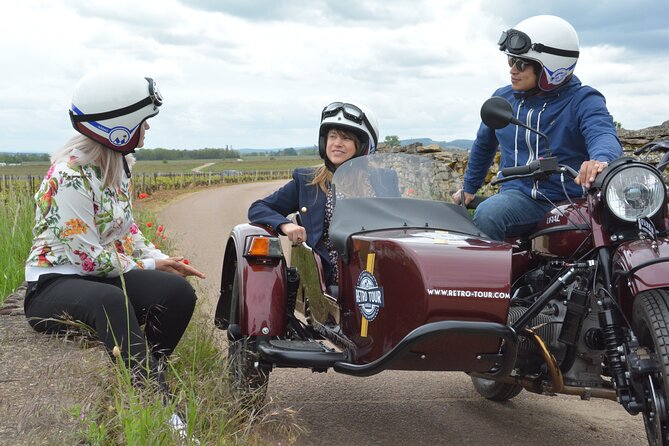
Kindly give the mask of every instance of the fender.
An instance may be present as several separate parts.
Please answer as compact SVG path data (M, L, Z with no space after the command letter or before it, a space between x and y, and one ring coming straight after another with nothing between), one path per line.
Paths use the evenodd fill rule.
M234 227L229 236L225 251L221 279L220 295L216 310L215 323L219 329L228 329L232 300L233 282L236 274L238 287L240 315L239 325L242 335L253 336L281 336L285 334L286 322L286 283L286 262L283 252L280 258L257 258L246 256L248 245L254 236L271 237L279 237L274 231L261 225L243 224Z
M613 258L614 279L623 308L626 314L630 314L634 298L640 293L654 289L669 288L669 238L659 238L655 240L637 240L623 243L616 248Z

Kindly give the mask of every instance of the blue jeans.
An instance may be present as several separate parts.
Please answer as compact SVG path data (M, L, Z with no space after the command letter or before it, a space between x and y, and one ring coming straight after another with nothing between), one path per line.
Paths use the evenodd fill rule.
M530 232L553 206L549 202L535 200L519 190L504 190L482 202L476 209L473 221L478 228L492 239L502 241L506 238L522 235Z

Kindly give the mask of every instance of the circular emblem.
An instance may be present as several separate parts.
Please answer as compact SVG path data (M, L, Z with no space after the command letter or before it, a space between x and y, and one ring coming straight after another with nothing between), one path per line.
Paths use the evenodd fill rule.
M568 76L569 72L569 70L562 68L561 68L550 74L549 83L556 85L557 85L564 81L564 79Z
M127 128L119 126L111 129L108 138L111 143L115 146L121 146L126 145L130 138L130 132Z
M365 270L363 270L359 276L355 292L356 303L358 306L364 318L370 321L374 320L377 316L380 310L384 305L383 288L379 287L375 278L372 274Z

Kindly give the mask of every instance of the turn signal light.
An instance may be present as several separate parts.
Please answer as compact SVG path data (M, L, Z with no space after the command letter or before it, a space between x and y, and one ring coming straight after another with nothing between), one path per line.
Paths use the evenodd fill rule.
M255 257L284 257L279 239L275 237L271 237L253 236L250 241L246 252L246 256Z

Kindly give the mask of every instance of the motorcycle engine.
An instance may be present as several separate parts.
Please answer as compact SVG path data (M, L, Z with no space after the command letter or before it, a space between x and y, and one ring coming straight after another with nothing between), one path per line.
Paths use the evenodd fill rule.
M603 385L601 364L603 352L594 340L600 331L597 313L588 310L582 321L581 330L573 340L570 356L568 346L561 337L561 330L564 325L568 310L567 306L572 300L573 285L548 303L541 312L526 325L539 335L539 336L563 369L565 384L597 387ZM519 341L516 368L521 374L532 375L546 372L546 365L539 349L533 340L525 336L520 336ZM528 311L528 300L519 299L516 304L510 307L508 323L512 324ZM585 305L590 308L596 305L596 297L587 292L585 299Z

